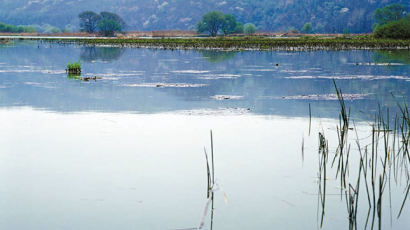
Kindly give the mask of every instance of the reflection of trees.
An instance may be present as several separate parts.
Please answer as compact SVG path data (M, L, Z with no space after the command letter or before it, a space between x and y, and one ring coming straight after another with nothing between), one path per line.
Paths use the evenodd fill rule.
M220 62L234 58L237 52L228 51L224 51L206 50L202 50L198 51L202 54L202 56L206 58L209 62L214 63Z
M81 50L81 60L88 62L97 61L97 60L106 61L113 61L118 59L121 57L125 50L121 48L115 47L83 47Z
M410 64L410 51L406 50L380 50L376 51L373 57L373 60L377 63L390 63L393 61L398 61L406 64Z

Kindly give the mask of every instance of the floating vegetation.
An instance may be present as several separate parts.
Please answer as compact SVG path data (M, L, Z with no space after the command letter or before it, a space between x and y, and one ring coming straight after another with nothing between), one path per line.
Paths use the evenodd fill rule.
M76 43L94 45L106 45L114 47L125 47L158 48L174 50L175 49L204 49L227 50L285 50L289 51L308 50L335 50L358 49L410 49L410 40L386 39L376 39L370 36L358 36L353 38L324 38L310 39L288 38L247 37L245 38L235 37L213 38L175 38L153 39L144 38L122 39L102 39L98 38L92 39L84 39L80 38L72 39L55 39L51 38L47 39L42 38L42 40L53 42L59 42ZM34 40L37 38L31 38Z
M367 139L371 139L370 143L362 144L364 139L359 137L356 131L354 140L349 137L351 130L356 130L355 123L350 120L350 110L345 103L345 96L334 81L337 97L340 105L339 122L336 128L338 143L331 161L328 161L329 154L329 145L324 133L319 131L319 148L318 195L319 207L318 211L321 227L323 226L326 206L327 184L326 177L329 173L329 169L333 169L340 188L340 198L345 201L349 223L349 229L358 229L358 208L367 208L367 217L359 220L365 220L364 226L359 228L367 228L374 229L376 224L380 230L383 222L382 213L384 202L389 202L390 217L394 215L399 218L408 199L410 187L410 172L409 168L410 160L409 148L410 134L410 113L406 104L398 104L400 112L392 118L388 108L384 113L380 107L378 112L374 117L374 121L370 126L371 133ZM392 195L391 190L393 185L404 192L399 210L392 210ZM367 199L362 204L359 197L362 192ZM352 162L358 163L356 175L354 171Z
M95 81L99 79L102 79L102 77L99 77L95 76L93 77L83 77L82 79L83 81L87 81L94 80Z
M74 63L69 62L67 65L66 73L67 72L69 74L81 74L81 62L79 61L77 62L72 62Z
M132 87L146 87L163 88L193 88L209 86L206 84L199 84L181 83L141 83L139 84L125 84L121 86Z
M210 98L212 98L218 100L238 100L243 98L243 96L233 95L215 95Z

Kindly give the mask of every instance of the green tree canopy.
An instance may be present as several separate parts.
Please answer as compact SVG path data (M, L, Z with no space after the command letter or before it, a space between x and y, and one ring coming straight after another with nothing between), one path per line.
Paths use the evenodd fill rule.
M254 34L256 31L256 26L254 24L250 23L246 23L244 26L244 33L250 35L250 34Z
M312 24L310 22L306 22L301 31L304 33L307 33L308 34L312 32Z
M200 33L206 32L210 34L212 36L216 36L218 32L221 28L224 23L225 18L223 14L221 12L217 11L213 11L208 13L203 16L201 21L198 23L197 27L197 31Z
M224 15L224 20L222 24L221 29L224 35L229 35L227 34L235 33L237 28L237 23L236 19L233 15L229 14L225 14L227 15Z
M236 17L230 14L225 14L225 15L218 11L213 11L208 13L203 16L201 21L197 24L197 32L200 33L206 32L210 34L211 36L215 36L220 32L226 35L234 33L243 33L243 27L242 23L236 21Z
M399 4L391 4L383 8L379 9L377 9L374 13L374 18L376 22L379 26L383 25L391 21L394 21L402 19L405 15L405 10L406 10L404 6Z
M84 31L90 33L96 32L98 28L98 30L102 34L106 36L113 36L117 32L121 32L126 26L125 21L118 15L113 13L107 12L101 12L100 14L90 11L86 11L79 14L81 31Z
M92 33L96 31L98 22L100 21L101 17L101 16L96 13L92 11L85 11L79 14L80 24L80 30L85 32Z
M410 39L410 15L406 16L408 17L395 21L388 22L388 23L381 26L379 26L375 29L374 36L378 38L385 38L406 39Z
M124 20L118 15L114 13L108 12L102 12L100 13L101 19L103 19L112 20L116 22L121 25L121 27L123 30L126 26L126 24Z
M110 19L103 19L99 21L97 26L99 31L105 36L114 36L115 32L121 32L122 30L121 23L120 25L117 21Z
M0 32L17 33L32 33L36 32L35 28L31 26L24 26L20 25L18 26L6 24L0 22Z

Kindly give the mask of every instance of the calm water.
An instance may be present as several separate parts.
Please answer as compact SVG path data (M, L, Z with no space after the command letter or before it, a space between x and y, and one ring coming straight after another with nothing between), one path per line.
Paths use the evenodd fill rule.
M101 47L89 47L14 41L0 47L0 229L182 229L197 228L204 217L204 229L210 229L210 210L205 217L207 179L204 147L210 150L209 130L213 129L214 139L216 180L221 189L215 193L213 229L320 229L320 215L318 205L318 132L324 132L329 140L330 152L334 152L337 146L336 126L339 109L332 78L342 90L357 126L356 131L366 145L369 141L369 123L378 107L394 109L397 102L410 103L410 51L389 52L385 51L245 52L187 51ZM333 169L328 172L328 192L323 229L347 229L349 225L346 201L340 197L340 186ZM391 185L391 213L389 196L385 195L382 223L383 229L406 229L410 224L410 207L407 203L400 218L396 218L404 197L405 186ZM83 81L64 73L67 62L81 60L83 67L82 77L102 77L95 81ZM363 194L359 197L364 206L358 212L359 229L365 225L367 214L367 197ZM355 181L359 163L352 161L349 182ZM312 109L312 128L309 136L309 103ZM302 158L302 139L304 143L304 153Z

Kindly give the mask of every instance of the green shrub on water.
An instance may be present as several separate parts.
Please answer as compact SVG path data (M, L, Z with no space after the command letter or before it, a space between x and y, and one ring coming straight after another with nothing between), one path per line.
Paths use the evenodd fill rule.
M67 65L67 67L66 71L70 74L77 74L81 73L81 62L79 61L77 62L72 62L74 63L69 62Z

